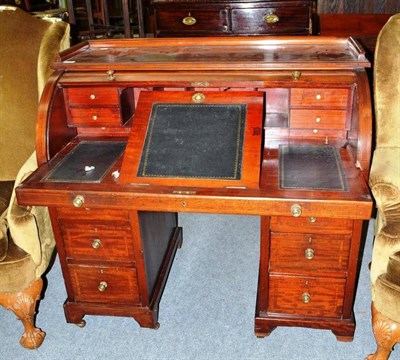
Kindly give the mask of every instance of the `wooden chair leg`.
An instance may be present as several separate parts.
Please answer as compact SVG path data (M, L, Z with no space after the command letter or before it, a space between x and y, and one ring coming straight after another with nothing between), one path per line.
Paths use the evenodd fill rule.
M39 300L43 286L43 281L40 277L27 288L17 293L0 293L0 304L8 310L13 311L19 320L21 320L24 326L24 332L20 339L20 344L24 347L30 349L36 349L41 345L45 337L45 333L34 326L34 322L36 303Z
M391 320L383 315L375 309L374 303L371 304L372 320L372 324L375 338L377 345L377 349L375 353L367 356L366 360L387 360L396 343L400 343L400 323Z

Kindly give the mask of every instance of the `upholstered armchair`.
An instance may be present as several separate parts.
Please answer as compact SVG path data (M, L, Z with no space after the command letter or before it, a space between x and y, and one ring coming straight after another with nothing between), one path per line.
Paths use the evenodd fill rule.
M48 21L37 19L20 9L9 7L0 7L0 142L0 305L14 312L23 323L25 330L19 342L26 348L36 348L40 346L46 334L34 326L35 305L41 295L43 283L42 275L47 268L54 249L54 240L48 218L47 210L43 208L30 208L18 206L12 189L37 167L34 153L35 143L35 125L38 106L38 96L41 92L47 79L52 72L50 65L60 50L69 46L69 24L61 22L52 23Z
M370 360L379 360L388 359L394 345L400 341L400 13L391 17L381 31L378 37L375 54L374 73L374 94L376 122L376 148L374 152L369 181L377 208L377 216L375 222L375 236L371 267L372 303L372 325L377 344L377 351L366 358Z

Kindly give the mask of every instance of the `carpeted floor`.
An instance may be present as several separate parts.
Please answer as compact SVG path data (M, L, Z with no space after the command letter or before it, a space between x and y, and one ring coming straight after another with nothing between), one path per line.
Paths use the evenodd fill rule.
M18 342L22 329L22 324L16 320L13 313L0 308L1 359L68 359L97 360L107 359L174 360L192 359L205 360L259 360L319 360L323 359L350 360L363 359L376 348L370 322L370 296L368 264L371 258L372 238L372 223L370 221L356 298L355 311L357 326L353 343L337 342L335 337L330 331L299 328L276 328L268 338L259 339L254 336L254 318L259 256L259 217L188 214L180 214L179 222L183 228L184 242L175 259L160 305L160 330L140 329L135 321L130 318L86 316L87 325L83 329L65 322L62 304L66 296L58 259L47 276L48 286L45 297L41 302L36 322L47 334L44 344L37 350L31 351L23 349ZM400 346L393 352L390 360L400 359Z

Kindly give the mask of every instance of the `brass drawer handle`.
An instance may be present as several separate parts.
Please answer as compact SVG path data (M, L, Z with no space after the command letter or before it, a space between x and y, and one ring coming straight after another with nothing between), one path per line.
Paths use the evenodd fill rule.
M93 115L92 118L93 121L95 121L99 118L98 117L97 115Z
M317 220L317 218L315 217L309 217L308 220L310 223L315 223Z
M73 200L73 202L72 200L74 206L78 208L82 206L84 204L85 200L83 196L79 195L77 195Z
M303 303L309 303L311 300L311 295L307 292L306 292L302 294L302 299Z
M273 24L279 22L280 19L279 18L276 14L268 14L263 17L264 22L268 24Z
M291 207L291 215L294 217L299 217L301 215L302 211L302 209L300 205L298 204L293 204Z
M115 73L114 75L115 71L113 70L109 70L106 72L107 80L112 81L116 80L115 79Z
M197 23L197 19L191 16L190 12L186 18L185 16L182 20L182 23L187 26L192 26Z
M315 254L315 253L314 249L310 248L307 248L304 253L305 253L305 257L309 260L313 259Z
M106 281L101 281L98 286L98 290L101 292L104 292L106 289L108 285Z
M196 103L200 103L204 101L206 97L205 96L204 94L199 92L200 93L195 93L192 97L192 101Z
M99 239L94 239L92 243L92 248L97 249L99 249L101 245L101 240Z
M91 94L90 97L91 100L95 100L96 99L96 95L95 94Z

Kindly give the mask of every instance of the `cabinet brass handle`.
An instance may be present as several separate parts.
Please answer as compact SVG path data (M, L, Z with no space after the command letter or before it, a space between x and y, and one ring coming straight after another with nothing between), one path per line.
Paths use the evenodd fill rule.
M268 24L273 24L279 22L280 19L279 18L276 14L268 14L263 17L264 22Z
M108 285L106 281L101 281L98 286L98 290L101 292L104 292L106 289Z
M307 248L305 251L305 257L310 260L314 258L315 253L314 249L310 248Z
M295 217L299 217L301 215L302 211L302 209L300 205L298 204L293 204L291 207L291 215Z
M78 208L82 206L83 205L85 200L83 196L79 195L77 195L73 200L73 205Z
M188 16L183 18L182 21L183 24L187 26L191 26L197 23L197 19L193 17L189 14Z
M315 223L317 220L317 218L315 217L309 217L308 220L310 223Z
M300 79L302 74L301 71L295 70L297 71L293 71L292 74L292 76L294 80L298 80Z
M99 118L98 117L97 115L93 115L92 118L93 121L95 121Z
M204 101L206 97L205 96L204 94L199 92L200 93L195 93L192 97L193 102L198 103L200 103Z
M302 294L302 299L303 303L309 303L311 300L311 295L307 292L306 292Z
M97 249L99 249L101 245L101 240L99 239L94 239L92 243L92 248Z
M96 95L95 94L91 94L90 97L91 101L92 100L96 99Z

